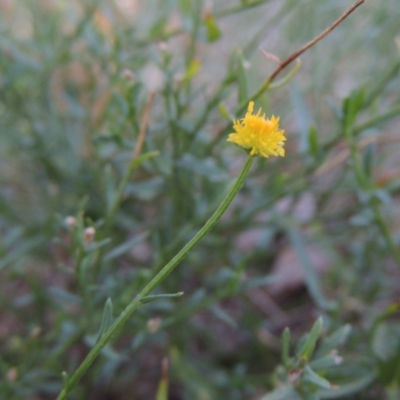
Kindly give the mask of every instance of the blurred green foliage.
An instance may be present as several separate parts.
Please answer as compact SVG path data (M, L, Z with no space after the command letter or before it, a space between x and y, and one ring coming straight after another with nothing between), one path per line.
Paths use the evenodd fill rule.
M158 270L191 238L216 208L246 157L243 151L225 142L234 118L242 118L243 112L237 112L262 85L276 66L259 51L260 47L282 59L330 25L352 2L342 0L240 0L206 2L194 0L98 1L0 0L0 377L0 397L6 399L54 399L63 386L62 371L72 375L104 329ZM302 68L281 88L263 93L255 105L279 116L288 136L286 158L256 161L243 189L221 221L155 294L184 292L183 297L162 296L144 304L74 389L70 399L333 399L398 399L400 394L399 284L400 252L398 133L400 102L399 1L366 2L325 39L302 56ZM147 130L141 156L133 163L132 155L142 129ZM323 253L323 273L316 272L316 255ZM291 278L302 270L300 283ZM294 272L285 277L282 265ZM148 125L143 121L147 109L150 114Z

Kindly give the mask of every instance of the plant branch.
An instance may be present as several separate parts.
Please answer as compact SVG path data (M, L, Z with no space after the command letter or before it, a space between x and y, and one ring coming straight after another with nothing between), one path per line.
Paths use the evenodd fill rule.
M56 400L65 400L70 392L97 357L106 344L117 334L121 331L122 328L142 303L143 298L149 295L178 265L187 255L206 235L216 224L224 213L242 186L255 157L249 156L241 172L226 196L215 212L191 240L170 260L148 283L142 290L128 305L115 321L103 334L71 377L67 379L61 392Z
M295 60L303 53L310 48L320 41L331 32L340 24L354 11L362 4L366 1L364 0L358 0L355 4L346 11L330 26L313 39L304 45L293 53L276 68L266 82L270 83L279 75L282 70Z
M288 58L281 62L280 62L278 66L269 77L248 100L240 104L235 112L237 115L243 112L247 107L249 101L253 101L260 97L263 93L269 89L271 84L280 73L290 64L297 59L302 54L321 40L331 32L351 14L358 7L366 1L364 0L358 0L355 4L346 11L331 25L310 41L291 54ZM285 84L293 76L301 64L299 60L293 71L289 73L288 78L284 78ZM269 58L274 58L275 63L280 59L275 56L272 56L268 53L262 50L264 54ZM221 134L222 138L229 127L227 127ZM276 86L280 88L280 85Z

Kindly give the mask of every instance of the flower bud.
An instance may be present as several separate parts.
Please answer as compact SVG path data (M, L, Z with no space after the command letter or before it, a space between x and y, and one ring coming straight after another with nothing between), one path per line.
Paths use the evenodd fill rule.
M94 227L87 227L84 231L84 241L86 245L90 244L92 242L95 235L96 231Z

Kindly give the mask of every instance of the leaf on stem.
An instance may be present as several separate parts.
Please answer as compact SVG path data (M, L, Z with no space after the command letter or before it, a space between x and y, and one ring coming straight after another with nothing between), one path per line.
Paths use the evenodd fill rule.
M322 331L323 325L323 321L321 316L314 324L305 342L299 352L298 355L300 362L306 362L310 359L313 354L316 344Z
M99 331L97 338L97 342L108 328L110 327L112 323L113 313L113 306L111 298L108 298L106 302L104 307L101 325Z

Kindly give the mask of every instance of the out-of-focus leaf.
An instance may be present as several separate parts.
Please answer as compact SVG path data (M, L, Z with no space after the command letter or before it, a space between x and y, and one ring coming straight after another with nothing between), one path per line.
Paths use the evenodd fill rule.
M126 193L132 195L140 200L149 201L155 198L161 191L165 183L165 182L160 176L155 176L155 177L144 180L127 185L126 189Z
M325 389L329 389L331 386L330 382L323 378L319 375L313 371L309 365L306 365L304 372L302 376L302 381L313 384L314 385L319 388Z
M308 139L308 147L310 155L314 157L314 158L318 156L319 150L318 137L318 133L315 127L314 126L310 126L309 130Z
M31 251L42 244L46 239L42 236L35 236L37 237L30 238L19 242L17 247L13 250L9 250L5 256L0 259L0 270L19 259L21 259L27 253Z
M191 61L191 62L187 67L185 72L182 78L182 81L188 81L190 80L198 74L200 70L200 65L201 67L200 61L196 59L195 59Z
M157 300L162 299L166 299L180 297L185 293L183 292L176 292L178 293L170 294L165 294L151 295L143 297L140 302L143 304L151 302Z
M290 331L288 327L286 327L283 332L282 337L282 348L281 352L282 356L282 360L284 364L285 367L288 368L290 364Z
M218 107L220 114L225 120L230 121L232 120L231 116L228 111L225 104L222 102L220 102Z
M346 126L351 126L354 122L356 117L361 110L364 103L365 91L363 87L362 89L356 90L351 93L352 94L343 100L342 107L345 118L345 122Z
M381 322L375 331L372 343L372 349L376 358L377 358L379 367L379 375L382 382L386 385L393 383L400 385L400 325L392 322Z
M220 307L216 305L211 305L209 308L214 315L223 322L225 323L232 328L237 328L238 325L236 321L225 311Z
M105 189L105 194L106 198L107 208L110 208L113 199L116 191L115 177L114 176L110 165L109 164L105 167L104 171Z
M61 375L62 375L63 383L63 387L66 388L68 387L69 381L69 377L67 373L68 372L63 371Z
M111 242L112 241L111 238L107 238L97 242L95 242L86 247L86 252L89 253L93 252L105 246Z
M313 354L316 344L319 338L322 331L323 325L323 321L321 316L314 324L304 343L302 347L299 351L297 355L301 362L305 362L309 360Z
M253 288L259 287L271 284L277 282L279 278L273 275L266 275L268 276L253 278L247 279L243 281L240 282L237 289L238 292L244 292Z
M110 298L109 297L105 304L103 312L102 320L100 328L98 334L97 341L98 341L108 328L111 326L113 317L113 306L112 302Z
M166 378L162 378L159 383L158 390L157 388L156 400L167 400L168 398L168 381Z
M336 349L344 344L348 338L351 332L351 325L347 324L337 330L327 337L323 339L323 340L316 354L319 358L320 355L321 357L327 354L331 351Z
M332 388L328 390L321 390L317 392L318 398L326 400L333 399L339 399L347 397L355 394L360 392L365 389L369 386L376 380L377 376L376 370L364 375L360 378L350 383L344 384L337 387Z
M59 288L53 287L48 289L48 291L49 295L57 301L64 306L68 305L69 304L80 304L82 300L81 297L78 296L67 291L61 289Z
M213 182L217 182L226 180L227 176L227 172L216 165L215 158L209 157L202 159L198 159L194 156L192 154L186 153L176 164L181 167L200 175L206 177L209 181Z
M205 24L207 32L207 38L209 42L213 42L217 40L221 37L221 32L214 17L211 13L207 13L205 17Z
M301 398L292 386L284 386L266 395L260 400L301 400Z
M116 247L115 247L104 256L104 261L110 261L114 259L119 257L132 249L133 247L142 242L149 236L149 232L144 232L144 233L137 235L136 235L132 238L124 243Z

